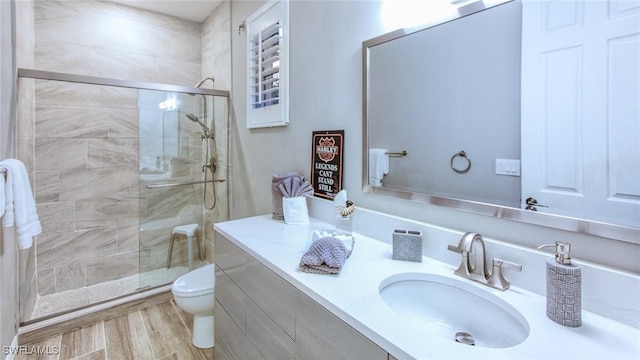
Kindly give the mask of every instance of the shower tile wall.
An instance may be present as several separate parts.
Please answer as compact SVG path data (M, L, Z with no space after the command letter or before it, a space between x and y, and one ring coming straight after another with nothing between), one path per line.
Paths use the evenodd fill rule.
M38 293L42 296L139 273L138 216L145 220L150 208L158 209L178 198L199 205L200 197L187 198L168 191L168 199L159 193L141 192L138 176L138 95L136 90L48 81L36 81L35 88L34 191L44 232L37 239L37 275ZM192 86L201 78L201 25L108 2L80 1L47 1L35 1L35 69L140 81L148 81ZM162 229L141 245L143 256L160 258L160 254L153 254L153 245L162 245L165 257L169 230ZM152 261L156 268L164 262Z

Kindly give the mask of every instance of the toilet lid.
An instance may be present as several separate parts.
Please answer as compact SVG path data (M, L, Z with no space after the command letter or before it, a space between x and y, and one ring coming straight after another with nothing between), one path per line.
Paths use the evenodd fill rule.
M196 296L208 293L214 293L215 278L214 265L210 264L191 271L175 280L172 286L172 293L178 293L182 296L188 297L191 296Z

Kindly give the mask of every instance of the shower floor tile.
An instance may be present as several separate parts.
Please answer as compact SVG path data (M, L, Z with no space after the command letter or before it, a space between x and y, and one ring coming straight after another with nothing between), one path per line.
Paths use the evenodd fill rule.
M208 360L214 360L213 349L198 349L191 344L193 315L183 312L172 300L167 302L142 309L66 333L62 334L31 344L19 344L23 350L15 358L16 360L33 359L61 360L74 359L117 360L129 359L136 360L141 359L158 360L163 359Z

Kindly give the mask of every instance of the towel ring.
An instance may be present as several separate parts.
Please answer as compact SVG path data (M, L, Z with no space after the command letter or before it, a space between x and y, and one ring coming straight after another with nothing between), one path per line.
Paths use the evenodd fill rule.
M454 171L459 174L464 174L468 172L470 170L471 166L471 161L469 157L467 155L464 150L457 153L452 156L450 161L450 165L453 170ZM454 166L454 161L456 157L461 157L467 160L467 166L463 169L459 169Z

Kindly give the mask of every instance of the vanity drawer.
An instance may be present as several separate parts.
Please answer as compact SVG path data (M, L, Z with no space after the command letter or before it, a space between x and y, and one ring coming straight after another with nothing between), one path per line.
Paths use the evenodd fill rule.
M248 297L288 334L291 339L295 339L295 314L293 310L295 307L295 298L296 290L292 285L256 260L251 258L247 264L247 286L244 290Z
M214 296L216 300L225 310L229 316L236 324L243 333L245 332L245 317L246 297L243 291L232 281L230 277L217 266L216 267L216 279Z
M214 358L217 360L235 359L250 360L265 360L262 356L244 335L244 330L241 330L221 305L219 302L216 302L214 315L215 319L215 337Z
M244 287L247 258L248 258L248 254L217 232L215 238L215 264L226 273L240 288Z
M296 358L306 360L337 359L354 360L358 359L367 360L388 360L388 353L306 295L298 291L297 296L296 319Z
M247 322L246 329L246 337L262 355L266 359L295 360L295 343L291 337L250 299L247 300L246 313Z

